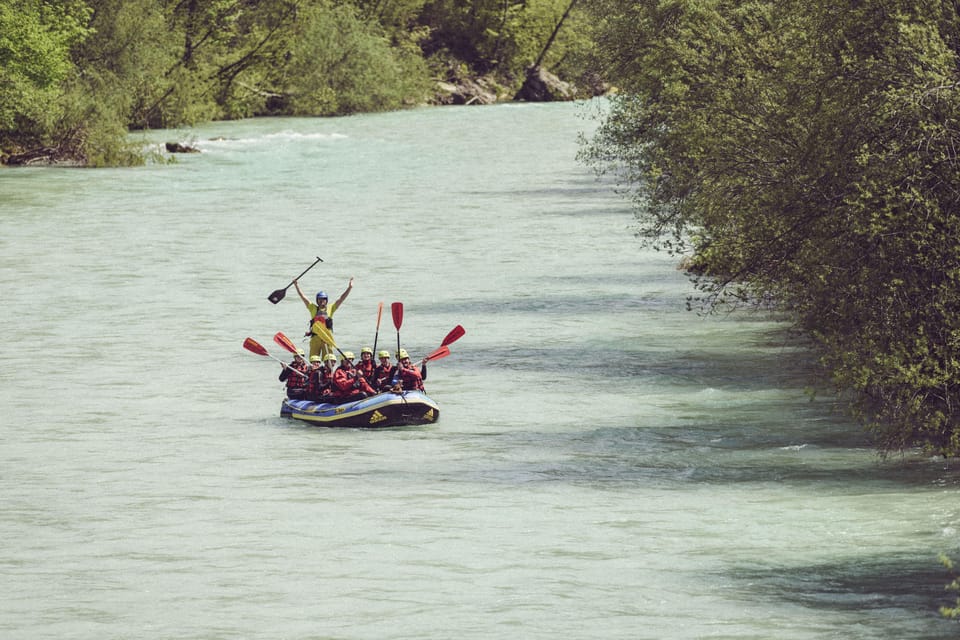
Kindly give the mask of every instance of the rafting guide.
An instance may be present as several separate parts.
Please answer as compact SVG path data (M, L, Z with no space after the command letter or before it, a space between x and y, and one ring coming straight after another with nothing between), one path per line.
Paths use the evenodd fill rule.
M333 341L333 314L343 303L353 288L353 278L351 277L345 290L336 301L328 306L328 297L325 291L317 291L315 303L310 301L303 292L299 285L298 279L294 279L292 283L311 316L309 328L305 334L311 337L310 344L310 356L318 355L325 356L333 352L335 345Z

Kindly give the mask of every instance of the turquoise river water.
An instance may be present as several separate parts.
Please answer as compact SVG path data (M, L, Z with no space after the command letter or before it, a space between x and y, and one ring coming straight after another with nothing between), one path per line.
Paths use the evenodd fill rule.
M960 555L960 474L956 465L911 455L882 460L826 393L810 399L812 364L771 319L749 313L707 316L685 310L691 286L672 258L640 246L628 204L576 161L578 133L592 130L597 104L515 105L432 109L331 119L269 119L211 124L187 131L151 132L148 141L182 140L201 149L174 164L115 170L29 168L0 170L0 311L4 343L0 353L0 483L0 637L7 639L632 639L925 639L958 637L960 628L937 611L955 600L937 554ZM400 341L415 357L430 352L457 323L468 330L449 356L430 365L426 389L442 408L436 426L379 431L329 430L280 419L279 364L240 347L249 335L283 358L271 335L302 336L308 315L292 288L277 306L265 299L319 256L325 260L303 278L304 289L339 296L352 276L356 287L335 317L337 341L352 351L372 342L396 347L397 333L387 312L377 334L378 303L404 302Z

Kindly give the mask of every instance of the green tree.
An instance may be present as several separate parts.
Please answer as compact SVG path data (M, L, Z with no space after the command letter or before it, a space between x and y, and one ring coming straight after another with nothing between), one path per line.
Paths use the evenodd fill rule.
M129 122L132 127L147 127L159 120L157 107L170 84L169 72L177 63L176 34L170 29L161 5L153 0L87 0L94 13L89 24L93 34L74 50L74 57L88 83L87 90L92 94L109 98L101 101L114 105L124 123Z
M535 62L555 28L570 6L570 0L473 0L466 2L451 0L430 0L423 8L419 21L430 29L430 37L423 48L428 55L448 55L465 63L479 73L497 72L509 79L523 78L524 70ZM547 66L566 58L571 62L576 58L570 56L590 47L582 35L587 29L586 15L577 8L571 14L569 25L561 31L545 62Z
M693 251L687 262L709 304L768 301L789 309L817 343L840 391L853 391L856 411L870 424L883 451L920 444L943 454L960 455L960 415L956 402L960 370L960 252L957 211L958 133L951 124L960 115L955 44L957 19L953 3L917 1L836 3L699 0L634 3L600 0L593 3L603 34L600 46L609 62L608 73L624 90L585 156L599 167L618 172L636 202L642 234L671 251Z
M185 126L207 120L273 114L330 115L399 108L428 101L436 68L459 67L463 56L475 71L493 71L510 80L535 60L571 0L472 0L468 4L439 0L167 0L0 0L0 147L6 152L36 149L41 156L69 158L88 165L125 164L141 160L127 135L129 129ZM563 64L573 72L584 58L577 53L586 48L579 26L586 24L579 15L571 15L551 48L549 64ZM424 56L442 49L443 60L431 70Z
M283 64L298 22L302 2L294 0L273 0L255 3L244 0L170 0L167 11L170 27L179 37L178 63L168 72L171 82L158 106L163 125L190 123L199 120L250 116L266 111L265 104L273 93L265 84L273 69Z
M356 0L359 15L366 21L377 22L391 33L400 33L408 31L414 25L427 0Z
M51 144L46 134L60 115L51 105L59 94L59 85L75 71L69 50L89 34L86 24L89 14L88 8L81 1L48 2L41 0L0 0L0 141L13 139L20 144Z
M277 91L288 97L286 112L298 115L327 115L388 110L425 102L428 88L428 71L415 41L397 33L392 42L378 22L363 20L353 6L319 2L303 10L297 36L290 45L287 61L283 68L283 80L275 83Z

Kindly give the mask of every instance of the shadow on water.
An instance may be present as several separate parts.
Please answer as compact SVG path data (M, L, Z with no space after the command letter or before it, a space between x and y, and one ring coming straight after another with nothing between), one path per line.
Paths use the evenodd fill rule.
M628 384L632 378L636 383L633 394L641 397L645 392L644 382L679 382L704 389L746 392L764 389L797 389L801 391L817 382L818 372L812 364L799 362L793 367L780 367L785 357L797 357L788 348L746 353L727 353L708 348L694 349L674 347L668 336L645 344L622 344L592 345L588 348L578 344L555 344L547 346L486 346L481 350L458 350L457 357L461 366L472 369L489 370L492 366L503 370L539 374L557 374L565 372L576 378L614 377L617 384Z
M946 569L927 550L912 554L875 554L836 562L801 566L776 566L768 568L736 568L724 574L724 579L733 579L731 590L743 600L774 599L827 613L866 612L878 622L884 623L889 634L880 637L921 639L956 637L958 632L957 622L944 619L939 613L940 606L955 606L956 595L944 589L952 578ZM913 623L910 630L896 628L897 624L918 619L927 619L921 632Z
M708 425L663 428L637 427L633 428L605 427L582 431L549 433L524 431L504 432L483 436L483 448L490 454L481 473L485 482L556 482L617 490L630 485L668 489L697 484L719 485L723 484L774 483L782 486L807 487L812 485L824 493L854 493L858 485L865 491L911 487L960 487L960 468L940 460L881 460L853 436L824 432L799 445L785 437L767 433L761 426L750 430L740 427L735 443L725 439L734 425L715 422ZM497 451L504 452L503 459L498 459Z
M451 314L466 317L476 316L478 310L502 316L533 316L542 320L560 318L588 318L600 311L614 313L674 309L681 309L677 302L666 299L659 292L649 295L632 295L616 294L594 295L588 298L521 296L509 299L491 300L482 300L466 297L454 301L426 302L420 304L420 311L438 314ZM598 278L586 276L564 276L556 277L572 284L581 284L585 286L595 286ZM628 278L616 275L604 278L604 282L621 282L625 285L633 284ZM624 316L624 324L637 321Z
M668 335L663 346L639 345L558 345L547 348L524 346L513 348L493 346L460 354L462 368L530 373L537 380L554 380L560 388L576 388L580 379L600 380L598 399L587 390L577 399L557 391L550 401L562 403L556 411L542 417L542 424L517 424L484 438L484 446L504 451L503 466L493 465L483 472L487 480L509 482L520 475L527 480L607 485L654 482L661 486L695 483L784 483L819 486L841 492L856 484L875 489L878 485L960 487L960 466L911 456L881 460L861 426L845 418L843 404L829 396L811 396L803 389L817 383L818 368L809 355L784 343L783 331L769 330L733 350L720 348L677 349ZM618 377L605 383L613 371Z

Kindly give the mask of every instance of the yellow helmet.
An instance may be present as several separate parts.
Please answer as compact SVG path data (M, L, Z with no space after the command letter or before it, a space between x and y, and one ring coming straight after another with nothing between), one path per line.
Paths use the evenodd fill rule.
M353 352L349 351L344 351L346 352L342 352L342 359L346 359L351 360L355 358Z
M331 361L336 362L337 359L335 355L331 353L327 353L323 358L324 361ZM316 357L319 361L319 356L313 356Z
M409 355L405 349L401 349L398 351L397 358L398 360L406 358L409 358Z
M383 357L389 358L390 356L389 352L386 350L380 350L377 354L378 358L385 358Z
M371 348L367 346L361 348L361 354L366 353L373 354L373 352L372 348Z
M318 355L313 355L311 356L310 357L310 362L321 362L322 360L320 356Z

